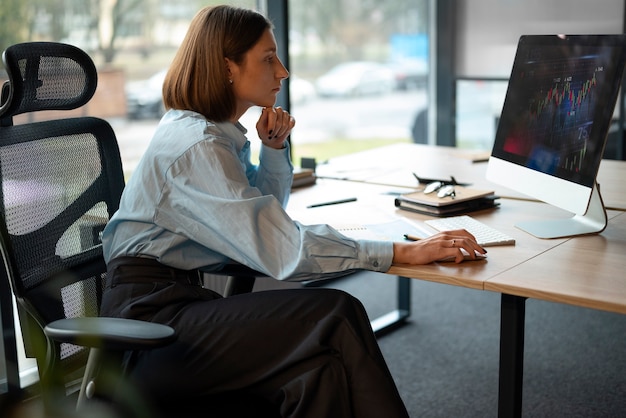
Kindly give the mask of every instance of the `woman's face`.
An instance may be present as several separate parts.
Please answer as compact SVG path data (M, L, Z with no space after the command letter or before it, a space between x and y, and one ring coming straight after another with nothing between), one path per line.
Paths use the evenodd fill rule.
M281 81L290 75L277 55L277 45L272 31L267 29L256 44L245 54L241 66L226 58L229 73L232 86L237 102L237 110L236 121L250 106L272 107L275 103L277 95L280 91Z

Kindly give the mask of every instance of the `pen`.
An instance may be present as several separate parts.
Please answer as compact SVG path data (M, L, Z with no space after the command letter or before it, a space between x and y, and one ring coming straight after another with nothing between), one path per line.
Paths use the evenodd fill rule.
M351 198L347 198L333 201L324 202L315 204L308 205L307 208L312 208L324 206L339 204L344 203L353 202L357 200L356 196Z
M404 234L404 237L406 240L417 241L421 240L423 238L410 234Z

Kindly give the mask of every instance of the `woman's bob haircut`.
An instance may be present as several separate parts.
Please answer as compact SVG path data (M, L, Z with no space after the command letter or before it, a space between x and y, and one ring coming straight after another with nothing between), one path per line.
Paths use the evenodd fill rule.
M257 11L227 6L217 6L201 9L193 19L187 33L174 58L165 78L163 86L163 100L166 109L176 109L196 111L215 123L227 121L235 115L236 102L228 76L225 58L242 65L245 53L257 43L265 31L272 28L271 22Z

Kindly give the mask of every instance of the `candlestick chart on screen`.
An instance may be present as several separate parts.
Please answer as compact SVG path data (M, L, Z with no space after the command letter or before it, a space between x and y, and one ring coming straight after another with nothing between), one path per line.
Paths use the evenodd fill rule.
M525 67L520 70L519 78L523 93L518 101L519 117L510 133L506 147L511 152L529 157L528 164L541 170L550 172L558 169L578 172L580 168L589 145L588 141L592 127L597 104L598 86L603 81L604 67L593 57L583 57L574 61L562 59L543 60L536 62L529 61Z

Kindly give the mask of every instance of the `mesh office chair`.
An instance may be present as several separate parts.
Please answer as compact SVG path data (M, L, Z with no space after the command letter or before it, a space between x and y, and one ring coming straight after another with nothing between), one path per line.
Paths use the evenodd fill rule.
M97 73L92 61L84 52L70 45L40 42L11 45L2 56L10 79L3 85L0 112L0 247L3 265L0 274L9 281L17 302L27 355L37 359L44 403L49 412L67 408L65 400L67 378L76 370L81 370L90 347L89 360L78 401L80 406L93 389L92 378L103 350L119 352L160 347L175 340L174 330L166 325L110 318L98 318L100 302L106 273L99 236L100 231L117 208L124 184L121 162L115 135L107 122L96 118L80 117L14 125L13 117L19 114L43 110L66 110L80 107L89 101L96 89Z

